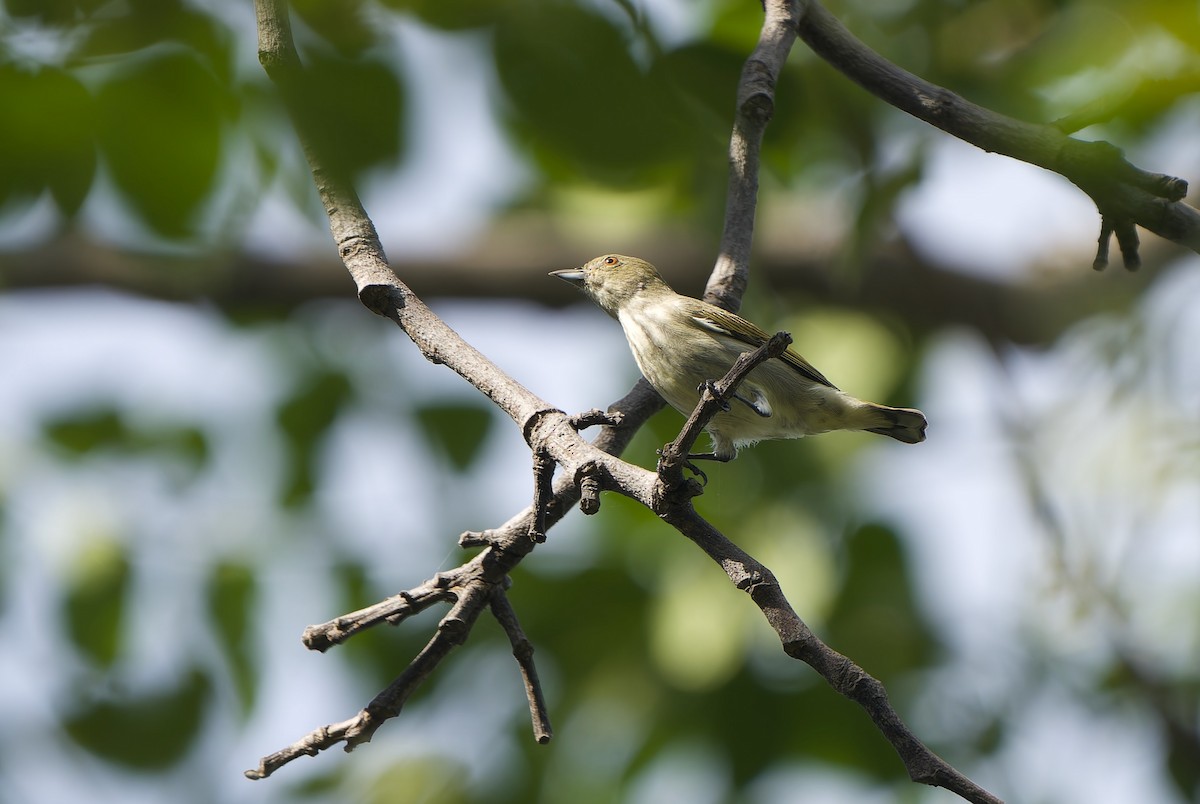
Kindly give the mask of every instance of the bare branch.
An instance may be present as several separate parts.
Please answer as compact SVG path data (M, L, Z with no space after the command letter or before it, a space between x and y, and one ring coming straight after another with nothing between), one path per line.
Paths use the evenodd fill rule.
M599 425L615 426L620 424L623 417L619 410L604 411L594 408L587 411L569 417L571 424L576 430L580 430Z
M1188 187L1183 179L1141 170L1124 159L1119 149L1105 142L1088 142L1069 137L1059 127L1022 122L979 106L944 88L921 79L883 58L856 38L816 0L810 0L798 25L799 35L811 49L858 84L887 103L986 151L1003 154L1058 173L1075 184L1092 198L1103 217L1108 217L1117 232L1125 222L1133 223L1200 253L1200 211L1182 202ZM1127 266L1136 261L1134 240L1125 238L1132 250L1124 253Z
M460 567L438 575L414 590L305 632L308 645L321 651L378 622L398 622L440 600L455 601L428 643L396 679L352 719L315 730L283 750L267 756L246 776L260 780L299 756L314 754L343 742L347 750L369 740L383 722L398 715L413 692L454 648L465 641L484 606L490 606L508 634L524 678L537 740L549 740L550 728L528 643L504 594L509 572L535 547L530 535L544 534L582 494L593 508L603 487L640 501L703 548L759 606L789 653L816 668L834 687L862 705L899 752L913 779L950 788L972 801L996 802L930 752L902 725L878 682L818 640L790 607L770 572L737 548L693 510L689 494L665 487L660 476L616 459L635 431L663 403L644 381L611 408L624 415L609 418L593 445L577 433L582 424L602 421L595 416L567 417L509 378L437 318L390 270L374 229L351 187L326 170L315 145L307 139L303 114L302 72L288 29L284 0L255 0L260 29L260 60L289 102L341 256L357 287L360 300L370 309L397 322L429 360L450 366L506 412L522 428L537 463L534 504L498 528L463 535L459 543L486 548ZM762 40L745 68L739 96L739 121L731 149L731 184L726 241L708 296L734 310L745 287L757 181L757 148L772 107L775 81L794 37L796 2L768 0ZM788 338L782 333L757 353L738 360L727 389L718 389L709 403L716 401L756 364L787 347ZM704 421L702 404L692 427L677 443L693 442ZM551 471L556 463L564 470L556 482Z
M533 516L528 535L532 541L540 543L546 541L546 512L552 496L552 481L555 465L547 450L539 446L534 446L533 454L534 496L532 506Z
M454 595L448 588L445 576L438 575L416 588L406 591L366 608L346 614L326 623L306 627L301 640L307 648L321 652L344 642L354 635L375 625L385 622L391 625L396 625L436 603L453 599Z
M694 542L722 568L736 587L748 593L780 639L787 654L806 663L815 670L837 691L861 706L898 753L912 781L947 789L976 804L1000 804L1000 799L977 785L927 748L907 727L893 708L882 684L849 659L822 642L792 608L771 571L730 541L696 512L688 499L674 502L667 498L658 513L666 521Z
M580 495L580 510L587 515L593 515L599 511L600 505L600 495L602 479L602 469L597 464L590 462L580 467L576 474L578 488Z
M552 736L552 730L544 696L533 660L534 648L519 625L516 614L502 589L495 589L491 602L492 612L510 639L514 656L520 669L529 705L533 729L536 741L540 744L548 743Z
M306 125L306 115L325 111L319 101L306 95L303 68L289 38L283 41L289 27L285 0L255 0L260 29L259 58L269 76L284 95L330 223L330 227L342 261L356 283L359 298L371 311L397 322L429 361L447 365L474 385L525 430L534 417L553 408L509 377L435 315L391 270L374 227L351 185L331 168L310 133L313 127Z
M739 309L749 278L749 266L756 210L761 143L766 127L774 113L775 88L783 65L795 40L799 9L797 0L764 0L764 21L758 43L744 65L738 87L737 106L729 153L729 181L720 251L706 288L704 300L735 312Z
M352 719L315 730L291 745L262 759L256 769L245 771L246 777L255 780L266 778L279 768L301 756L313 756L340 743L344 743L346 752L369 740L383 723L399 714L410 696L452 650L464 642L480 612L490 601L494 584L480 579L455 592L456 603L440 622L434 635L422 650L395 680Z

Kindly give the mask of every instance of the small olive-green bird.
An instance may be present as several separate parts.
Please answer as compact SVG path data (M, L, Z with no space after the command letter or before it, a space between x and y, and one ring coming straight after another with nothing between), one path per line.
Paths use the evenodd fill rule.
M641 373L667 402L686 416L695 408L704 383L722 378L741 354L763 345L770 337L764 330L739 316L702 301L673 292L652 264L634 257L611 254L595 258L580 268L555 271L550 274L580 287L601 308L620 322ZM739 448L769 439L788 439L835 430L863 430L884 435L909 444L925 440L926 419L919 410L889 407L856 399L840 391L800 355L790 349L777 359L772 359L755 368L741 384L728 409L717 414L706 428L712 438L713 452L688 457L728 461L735 457Z

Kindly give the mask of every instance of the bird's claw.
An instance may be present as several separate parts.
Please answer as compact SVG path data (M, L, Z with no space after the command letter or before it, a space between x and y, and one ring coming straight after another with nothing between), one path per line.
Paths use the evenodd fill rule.
M694 464L689 458L693 456L686 456L680 465L682 468L691 472L701 480L701 485L706 485L708 481L707 475ZM662 459L665 457L666 448L661 448L656 451L660 461L660 472Z
M684 460L683 467L690 471L700 479L701 486L706 486L708 481L707 475L690 460Z

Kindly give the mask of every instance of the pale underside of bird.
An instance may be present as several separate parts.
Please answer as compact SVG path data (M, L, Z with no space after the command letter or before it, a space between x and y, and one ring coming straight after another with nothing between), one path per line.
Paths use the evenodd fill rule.
M741 354L763 345L770 337L764 330L735 314L693 298L675 293L644 259L605 254L580 268L552 273L582 289L620 323L641 373L667 403L687 416L696 407L705 384L722 378ZM917 443L925 439L926 420L919 410L886 406L857 399L839 390L800 355L791 350L756 367L739 386L727 409L717 413L706 427L713 441L713 452L689 456L727 461L735 457L739 448L770 439L790 439L836 430L861 430L884 435L906 443Z

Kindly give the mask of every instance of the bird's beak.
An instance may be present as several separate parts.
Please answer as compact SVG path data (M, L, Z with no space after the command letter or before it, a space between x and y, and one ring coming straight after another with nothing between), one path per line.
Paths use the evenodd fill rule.
M582 269L566 269L550 272L549 275L557 277L574 285L579 286L583 285L585 278L584 273Z

